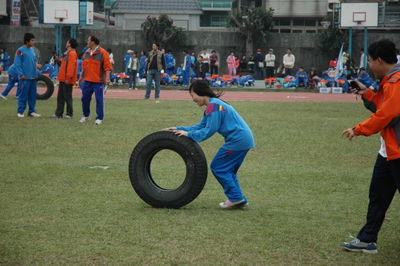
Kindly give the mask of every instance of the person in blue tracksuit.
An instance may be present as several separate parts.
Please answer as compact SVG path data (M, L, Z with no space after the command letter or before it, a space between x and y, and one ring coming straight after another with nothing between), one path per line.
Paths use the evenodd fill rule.
M190 78L191 64L191 57L187 52L185 49L183 52L184 57L184 61L182 69L183 71L183 85L189 85Z
M26 103L28 102L29 109L27 114L32 117L41 117L37 112L36 114L36 109L37 77L38 75L37 68L41 68L41 65L37 64L37 57L35 51L33 47L35 44L35 36L29 32L24 35L24 45L18 48L16 52L14 63L19 80L21 84L19 97L18 98L18 103L17 116L21 118L24 117L24 113L26 108Z
M180 136L186 136L194 141L199 142L206 140L217 132L223 136L225 140L224 144L218 151L211 163L211 170L223 188L225 194L228 199L218 205L222 208L234 208L247 206L248 202L241 190L237 177L237 173L249 150L255 147L252 131L244 120L232 106L219 99L220 95L211 90L207 81L203 80L196 80L190 85L189 92L193 100L197 105L206 107L203 117L199 124L187 127L182 126L166 128L165 130L171 130L176 134Z
M146 73L147 69L148 59L145 51L141 51L141 53L139 61L139 78L141 79L146 78Z
M299 87L300 84L303 84L304 87L307 87L308 83L308 75L306 71L305 72L303 67L300 67L295 77L296 77L296 82L295 80L296 87Z
M18 74L14 65L13 63L8 69L8 85L0 95L0 99L1 98L5 100L7 99L6 97L13 88L14 88L16 82L18 84L16 96L18 97L20 93L20 83L18 78Z
M1 70L5 71L8 71L10 61L10 57L8 53L7 53L5 48L1 48L0 51L0 64L1 64L3 69Z
M365 68L360 68L357 78L358 82L359 81L368 88L369 87L374 83L374 82L370 76L366 71Z
M166 69L166 73L170 76L172 76L175 72L175 59L170 50L169 49L165 55L164 54Z

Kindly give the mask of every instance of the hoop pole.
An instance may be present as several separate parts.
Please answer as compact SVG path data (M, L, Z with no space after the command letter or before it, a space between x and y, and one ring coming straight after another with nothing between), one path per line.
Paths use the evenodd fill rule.
M64 25L55 25L56 29L56 54L59 58L61 56L62 52L62 26Z
M367 61L368 42L368 30L366 26L364 29L364 51L363 64L366 70L368 68Z
M70 37L74 39L78 38L77 37L77 26L75 25L71 25L70 28Z
M351 26L348 30L348 41L349 39L348 43L349 41L348 48L349 58L352 58L352 30Z

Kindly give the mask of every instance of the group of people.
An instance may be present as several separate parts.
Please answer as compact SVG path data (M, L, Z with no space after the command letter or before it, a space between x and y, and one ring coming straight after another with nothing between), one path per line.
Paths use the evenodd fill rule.
M92 35L87 38L87 45L82 57L82 70L78 75L78 56L76 50L78 44L75 39L69 39L66 44L66 50L61 58L54 56L55 64L59 65L59 70L57 76L59 83L59 88L57 98L57 106L54 114L51 118L72 118L73 114L72 95L72 90L79 76L79 82L82 93L82 110L83 116L79 121L83 123L89 120L90 112L90 104L93 93L95 94L96 104L96 117L95 124L98 125L102 124L104 113L104 86L110 82L110 75L112 68L110 61L109 53L99 45L100 41L96 36ZM35 36L29 32L24 35L24 45L18 48L15 55L14 62L8 70L9 79L9 83L5 90L0 94L0 97L5 100L10 90L18 83L16 94L18 98L17 116L21 118L25 117L25 111L27 103L28 105L28 116L33 117L40 117L36 110L37 77L43 67L38 62L37 56L34 48L35 44ZM63 116L65 104L66 106L66 115Z

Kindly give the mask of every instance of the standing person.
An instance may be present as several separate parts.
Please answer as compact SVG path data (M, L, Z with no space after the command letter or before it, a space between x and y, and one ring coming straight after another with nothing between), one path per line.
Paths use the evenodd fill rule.
M189 92L194 102L199 106L207 106L200 124L188 127L183 126L167 128L167 130L173 130L178 136L186 136L194 141L199 142L203 141L209 138L217 132L221 134L225 140L225 144L219 149L210 166L212 172L223 188L226 196L227 200L218 204L222 208L234 208L247 206L248 202L241 190L237 177L237 173L249 150L255 147L253 135L251 130L247 124L232 106L219 99L220 95L211 90L207 81L201 80L197 80L192 83L189 89Z
M228 72L230 76L236 75L236 70L235 66L236 58L233 51L231 51L230 54L226 60L228 68Z
M154 79L155 85L155 102L159 104L160 86L161 70L165 69L165 63L164 56L160 50L158 44L154 43L152 45L152 49L149 53L148 61L147 80L145 99L149 99L150 97L152 83Z
M21 91L21 82L19 81L18 74L16 70L16 68L13 63L8 69L8 85L0 95L0 98L4 99L2 100L7 100L7 98L6 97L13 88L15 85L15 83L18 83L17 91L16 96L18 98Z
M18 99L18 103L17 116L23 119L27 101L29 108L28 112L28 116L35 117L41 117L36 111L37 75L37 68L41 68L41 64L37 64L37 58L36 53L34 49L35 41L35 36L29 32L24 35L24 45L18 48L15 56L14 63L19 80L21 83L21 90Z
M123 62L124 66L124 70L125 74L128 74L128 65L129 61L132 56L133 51L129 49L124 56Z
M254 56L254 60L256 79L259 80L263 80L264 78L264 57L261 52L263 51L261 49L257 49L256 51L256 55Z
M397 50L397 64L400 64L400 50Z
M10 57L5 48L1 48L0 51L0 70L2 69L4 71L8 71L8 69L10 62Z
M51 118L63 118L64 106L66 103L66 114L65 118L72 118L73 114L72 93L73 86L76 82L77 78L78 58L76 50L77 46L77 41L71 38L67 41L66 46L66 51L63 55L61 60L61 65L59 73L58 72L59 88L57 98L57 107L55 113Z
M96 105L96 112L97 116L95 122L96 125L101 125L104 117L104 86L110 82L110 73L112 69L108 54L106 50L100 47L100 41L96 36L90 35L87 40L87 45L88 49L84 52L83 58L81 79L84 81L81 86L82 92L82 106L83 116L79 122L84 123L89 120L90 112L90 104L93 93L95 93Z
M183 85L189 85L190 76L191 68L191 61L192 63L191 57L187 52L185 49L183 52L184 57L183 62L184 62L183 65L182 69L183 73Z
M171 51L172 50L168 50L166 54L164 55L165 59L166 73L171 77L175 72L175 59Z
M361 49L360 61L359 68L360 70L360 68L364 68L364 69L366 68L367 60L368 59L364 58L365 56L364 49Z
M210 66L209 64L210 70L210 74L212 75L216 74L216 76L219 72L219 58L216 52L216 50L212 50L211 54L209 57Z
M400 115L400 65L397 64L395 44L389 40L380 40L370 45L368 49L368 57L369 67L377 78L381 79L379 88L376 94L373 90L367 88L361 83L357 81L360 90L352 88L352 92L356 94L361 95L365 105L372 113L371 117L352 128L344 130L342 134L350 140L355 136L369 136L379 132L381 136L381 146L375 164L369 191L369 200L368 211L366 217L366 223L359 232L356 239L350 242L345 242L340 245L347 250L369 253L377 253L378 249L376 244L379 232L385 218L386 212L397 190L400 191L400 122L398 118Z
M285 75L292 75L292 69L294 68L295 62L295 57L292 52L292 49L288 47L287 52L283 57L283 63L284 67Z
M137 90L136 85L136 80L139 67L139 61L137 57L137 52L135 51L134 50L132 56L129 60L128 66L129 80L129 89L133 89Z
M115 65L114 56L111 48L107 48L106 51L108 52L110 60L110 63L113 70L114 68L114 63ZM112 72L111 70L110 75L110 81L111 81L113 73Z
M266 78L269 78L274 77L275 63L276 58L274 54L273 53L273 49L269 49L268 52L265 57L266 71Z
M205 70L204 74L205 73L211 72L210 71L210 56L207 51L208 50L204 50L200 55L202 57L202 61L201 63L203 67L203 70Z
M142 50L140 54L139 63L139 77L140 79L144 79L146 77L147 71L148 59L145 51Z
M239 73L241 74L245 74L247 70L248 64L248 63L247 59L245 55L243 55L239 62Z

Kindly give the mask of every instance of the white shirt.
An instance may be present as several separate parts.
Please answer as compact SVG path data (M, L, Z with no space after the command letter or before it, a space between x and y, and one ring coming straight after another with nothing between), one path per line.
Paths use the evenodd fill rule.
M360 69L361 67L365 68L364 61L364 53L362 53L360 57Z
M400 64L400 55L397 55L397 64Z
M379 153L382 157L387 158L387 154L386 149L385 142L382 136L380 138L381 143L381 147L380 148Z
M113 64L115 63L113 58L113 56L114 58L113 53L110 53L109 55L110 63Z
M265 58L266 67L274 67L275 65L275 56L276 55L272 54L267 53L265 57Z
M295 56L292 54L285 54L283 58L283 63L285 68L293 68L295 63Z

